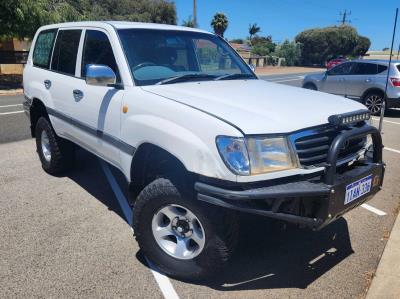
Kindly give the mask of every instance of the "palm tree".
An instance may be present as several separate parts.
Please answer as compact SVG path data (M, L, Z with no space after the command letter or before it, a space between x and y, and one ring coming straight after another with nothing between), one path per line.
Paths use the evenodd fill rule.
M255 35L262 30L260 28L257 24L258 23L253 23L255 24L250 24L249 27L250 42L250 44L254 36Z
M195 28L195 22L190 15L186 21L185 19L182 23L182 26L188 27Z
M223 13L216 13L213 18L211 22L211 26L213 27L215 33L220 36L223 37L226 30L228 26L228 20L225 14Z

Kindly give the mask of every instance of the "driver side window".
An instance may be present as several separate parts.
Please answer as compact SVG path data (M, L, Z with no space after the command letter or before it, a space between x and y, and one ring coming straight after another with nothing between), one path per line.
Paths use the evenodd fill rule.
M86 30L85 42L84 43L82 59L81 75L84 79L86 76L86 65L91 64L106 65L112 69L116 75L118 84L121 80L119 74L118 69L111 45L105 33L97 30Z
M346 75L350 74L353 67L354 63L350 62L346 62L338 65L327 72L327 73L329 76L342 75Z

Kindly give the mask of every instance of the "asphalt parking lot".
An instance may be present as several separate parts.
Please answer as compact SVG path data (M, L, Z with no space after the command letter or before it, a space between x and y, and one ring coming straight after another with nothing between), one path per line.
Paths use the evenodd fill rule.
M264 218L246 215L241 216L241 231L238 249L226 271L216 280L203 284L191 284L167 278L152 267L141 253L126 219L129 210L126 206L126 183L119 172L87 152L80 149L75 169L63 176L57 177L48 176L42 169L36 155L34 140L30 138L28 120L21 111L22 96L0 96L0 297L122 297L145 298L258 298L262 297L281 298L293 297L314 298L332 297L363 298L379 261L400 206L400 179L398 175L400 168L400 110L391 110L385 118L383 139L385 144L384 157L387 166L383 190L366 205L357 208L323 230L315 232L281 224ZM262 76L264 80L299 87L304 74Z

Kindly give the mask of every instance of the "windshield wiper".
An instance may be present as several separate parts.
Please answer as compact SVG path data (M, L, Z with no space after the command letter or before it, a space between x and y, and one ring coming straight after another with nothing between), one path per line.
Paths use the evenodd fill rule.
M236 73L234 74L227 74L216 77L214 80L229 80L233 79L250 78L255 78L253 74L246 74L240 73Z
M168 84L173 83L187 81L195 79L200 79L215 78L215 76L214 75L206 74L185 74L183 75L177 76L165 79L160 81L155 84L157 85Z

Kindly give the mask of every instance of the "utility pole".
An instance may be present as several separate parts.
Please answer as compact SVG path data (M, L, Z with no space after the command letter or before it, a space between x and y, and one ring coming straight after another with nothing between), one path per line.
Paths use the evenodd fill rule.
M193 20L194 28L197 28L197 4L196 2L198 1L194 0L193 1Z
M348 16L352 15L351 14L351 11L347 11L347 9L345 9L343 13L341 12L340 11L340 16L342 16L342 18L339 22L342 24L340 25L345 25L347 23L351 23L351 20L348 20Z

